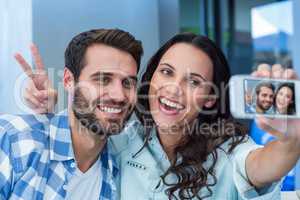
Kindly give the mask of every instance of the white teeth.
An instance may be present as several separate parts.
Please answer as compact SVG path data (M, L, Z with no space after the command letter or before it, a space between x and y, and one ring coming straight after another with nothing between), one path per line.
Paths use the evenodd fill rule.
M160 99L161 103L165 104L170 107L178 109L183 109L183 106L177 103L172 102L166 99L166 98L162 98Z
M100 110L103 112L105 112L117 114L122 112L122 109L118 108L104 107L100 107Z

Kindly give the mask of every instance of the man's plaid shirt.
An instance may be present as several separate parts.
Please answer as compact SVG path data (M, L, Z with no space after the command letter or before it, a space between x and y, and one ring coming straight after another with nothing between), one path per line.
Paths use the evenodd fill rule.
M73 175L76 167L71 138L71 133L68 121L67 110L57 115L50 114L48 115L21 115L17 116L9 115L0 115L0 199L17 199L32 200L47 199L56 200L65 199L66 195L66 186ZM107 144L100 156L101 164L101 174L102 178L99 199L118 199L117 194L117 188L119 177L119 171L113 156L109 151L109 144Z

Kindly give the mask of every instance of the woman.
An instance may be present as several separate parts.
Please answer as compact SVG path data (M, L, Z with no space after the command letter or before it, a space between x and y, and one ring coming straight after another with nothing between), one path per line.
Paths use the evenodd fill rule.
M294 89L294 85L293 85L290 83L281 83L283 84L279 85L275 94L275 109L276 113L280 114L284 114L291 115L295 113L295 104Z
M248 137L243 127L237 123L231 118L228 107L229 103L227 86L230 75L227 62L221 51L208 38L188 33L176 35L160 48L150 60L140 86L136 113L139 120L134 122L120 136L114 136L111 140L117 148L118 156L121 166L121 199L224 199L280 199L280 184L276 182L289 171L299 158L299 154L295 149L300 146L298 142L300 137L291 136L284 140L275 142L263 148L259 148ZM260 124L267 131L280 136L280 132L272 132L274 123L261 118ZM259 76L269 76L266 70L259 70L253 74ZM295 136L298 130L290 132ZM270 130L265 124L272 125Z
M273 192L267 194L262 198L271 199L276 195L276 186L278 195L278 185L270 185L256 189L247 177L245 164L247 155L252 151L258 148L246 135L245 130L238 124L233 121L229 112L228 92L226 88L230 76L228 64L222 52L207 38L190 34L179 34L168 41L150 60L141 82L142 84L138 96L143 97L148 96L148 98L139 98L137 106L137 116L141 123L137 122L135 128L126 130L130 135L128 144L120 156L122 162L121 173L121 193L122 199L176 199L202 199L206 197L213 199L231 199L248 198L258 196L268 190ZM216 128L217 123L226 128L222 129Z

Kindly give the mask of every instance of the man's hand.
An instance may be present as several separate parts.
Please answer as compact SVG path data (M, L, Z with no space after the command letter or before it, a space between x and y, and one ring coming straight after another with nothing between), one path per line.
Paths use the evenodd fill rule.
M26 103L34 112L39 113L46 113L53 112L57 101L57 91L53 87L51 82L48 77L42 61L42 59L36 46L34 44L30 47L36 68L33 72L33 69L19 53L15 54L15 58L29 78L27 84L23 93Z

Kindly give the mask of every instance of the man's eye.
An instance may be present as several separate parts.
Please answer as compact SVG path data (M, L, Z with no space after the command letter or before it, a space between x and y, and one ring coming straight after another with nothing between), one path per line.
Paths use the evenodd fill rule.
M110 82L110 77L104 76L100 76L98 80L101 84L106 85Z
M122 82L123 87L127 89L130 89L136 86L136 81L131 79L124 79Z

